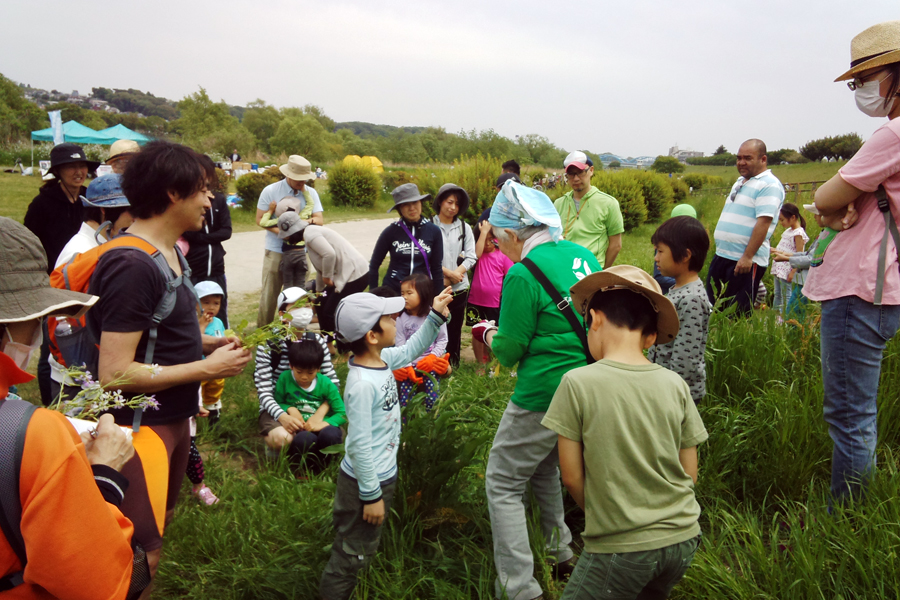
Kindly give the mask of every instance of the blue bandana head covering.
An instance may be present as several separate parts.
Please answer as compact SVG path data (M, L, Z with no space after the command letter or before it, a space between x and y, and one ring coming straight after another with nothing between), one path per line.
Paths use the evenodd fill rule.
M492 226L502 229L518 230L528 226L547 225L551 236L554 242L561 239L563 231L560 218L550 198L541 191L530 188L514 181L510 180L504 183L492 206L489 221Z

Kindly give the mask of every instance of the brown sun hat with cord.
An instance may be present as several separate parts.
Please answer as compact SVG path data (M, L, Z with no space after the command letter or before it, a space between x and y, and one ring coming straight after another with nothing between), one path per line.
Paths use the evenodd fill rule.
M849 70L837 78L835 82L851 79L858 73L877 67L900 62L900 19L875 25L865 30L853 38L851 42L851 61Z
M588 275L570 288L573 309L584 317L589 307L591 299L596 293L620 289L626 289L646 297L657 314L657 335L656 344L665 344L674 341L680 327L678 315L673 303L663 294L659 285L649 274L637 267L629 265L616 265L605 270Z

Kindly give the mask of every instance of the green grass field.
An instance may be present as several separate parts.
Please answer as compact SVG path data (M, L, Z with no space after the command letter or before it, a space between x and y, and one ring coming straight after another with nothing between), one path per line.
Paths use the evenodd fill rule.
M772 311L759 311L746 320L733 320L718 313L712 317L707 352L708 394L699 408L711 438L700 447L700 478L697 488L704 539L693 564L671 597L756 599L891 598L899 588L900 474L900 341L889 342L883 367L879 405L879 470L866 502L827 513L831 444L823 421L817 310L813 305L805 322L779 327ZM162 563L153 598L279 599L316 597L318 581L332 541L331 512L336 466L304 481L296 478L304 469L266 458L256 428L257 406L250 365L242 375L226 382L224 417L214 432L199 424L208 483L222 501L210 508L191 498L186 482L174 522L167 531ZM493 378L479 375L472 363L465 363L441 385L442 395L435 413L426 414L411 405L402 440L398 493L375 561L359 582L357 599L492 599L493 564L490 525L484 491L485 454L516 380L502 367ZM657 225L645 225L625 235L619 262L652 268L652 250L648 239ZM550 600L562 593L545 564L536 514L530 524L538 578ZM711 233L718 218L723 195L703 192L690 199ZM255 319L257 297L231 298L232 319ZM584 515L566 495L567 519L576 535L584 529ZM22 386L23 395L34 397L36 385ZM804 173L796 181L828 178ZM343 381L347 365L337 366Z
M772 173L784 183L796 183L818 181L825 181L835 174L846 161L840 161L832 163L823 163L819 162L787 165L775 165L771 167ZM722 177L729 187L736 180L739 175L735 166L696 166L688 165L684 173L699 173L718 176Z

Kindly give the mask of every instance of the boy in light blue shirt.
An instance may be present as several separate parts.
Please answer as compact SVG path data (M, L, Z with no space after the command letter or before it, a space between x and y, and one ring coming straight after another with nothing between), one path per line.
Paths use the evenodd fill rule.
M397 476L397 453L400 442L401 420L399 400L393 372L418 357L436 339L439 327L447 321L452 294L448 286L434 299L433 308L416 334L402 347L393 348L396 326L393 315L404 310L403 298L383 298L367 293L352 294L341 301L335 313L335 325L338 338L347 343L352 353L344 393L348 430L345 442L345 455L339 470L333 517L336 533L331 555L320 582L319 596L326 600L345 600L353 594L359 571L368 564L378 548L382 526L393 497Z

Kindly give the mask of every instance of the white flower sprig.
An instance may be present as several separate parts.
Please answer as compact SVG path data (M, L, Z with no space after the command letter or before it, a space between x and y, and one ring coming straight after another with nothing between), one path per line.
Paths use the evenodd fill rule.
M159 410L159 403L153 395L145 395L141 394L128 398L124 396L119 386L131 380L122 376L105 386L94 380L92 374L83 366L73 366L66 370L67 376L76 382L81 388L73 398L65 398L65 388L61 390L60 395L49 408L68 416L90 421L97 421L102 414L111 410L125 408L151 410ZM149 370L151 374L151 378L157 376L162 369L159 365L154 364L143 367Z

